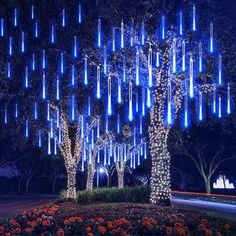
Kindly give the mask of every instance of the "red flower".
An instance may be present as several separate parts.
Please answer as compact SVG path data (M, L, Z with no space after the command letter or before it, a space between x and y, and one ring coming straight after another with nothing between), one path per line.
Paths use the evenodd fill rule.
M64 236L65 234L63 229L61 228L60 227L57 231L56 236Z
M100 233L103 234L106 232L106 227L102 226L98 226L97 228Z
M225 224L224 227L227 231L228 230L232 227L228 224Z
M93 231L92 230L92 228L90 227L86 227L86 231L89 232Z
M3 233L5 229L4 228L3 226L0 226L0 233Z
M33 231L32 228L27 227L25 230L26 233L31 233Z

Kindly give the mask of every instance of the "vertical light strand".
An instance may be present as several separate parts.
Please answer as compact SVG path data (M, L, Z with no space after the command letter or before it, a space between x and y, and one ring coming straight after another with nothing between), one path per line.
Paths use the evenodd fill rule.
M71 104L72 102L71 107L71 117L72 121L75 121L75 96L76 95L72 94L72 99Z
M32 56L32 71L35 71L35 53L33 53Z
M195 4L193 4L192 15L192 30L195 31L196 31L196 8Z
M62 9L62 27L65 27L66 23L66 16L65 9Z
M82 9L81 4L79 4L78 9L78 22L79 24L82 23Z
M152 74L152 49L150 45L148 55L148 85L150 89L153 85Z
M132 121L133 119L133 100L132 96L133 98L132 91L132 83L130 79L129 86L129 110L128 117L129 121Z
M4 113L4 124L7 124L8 122L8 113L7 108L5 108Z
M184 97L184 127L187 128L188 128L189 124L188 123L188 97L187 92Z
M15 103L15 117L17 120L18 116L18 103Z
M183 33L183 14L181 10L179 13L179 33L182 37Z
M96 92L96 98L99 99L101 98L101 94L100 79L100 66L97 66L97 84L96 89L97 87Z
M48 155L51 155L51 141L50 132L48 132L48 146L47 147Z
M75 66L74 63L71 67L71 86L74 87L75 85L75 79L76 75L75 70Z
M100 118L98 118L97 123L97 138L100 138Z
M64 74L64 54L65 53L61 52L60 57L60 73L63 74Z
M213 53L214 49L214 45L213 32L213 24L211 21L210 26L210 53Z
M156 67L159 68L160 66L160 53L158 50L156 53Z
M11 65L9 61L7 64L7 78L10 79L11 79Z
M98 19L98 27L97 38L97 42L99 49L101 46L101 19Z
M4 20L2 17L0 23L1 24L0 29L0 36L3 37L4 35Z
M88 68L88 59L87 55L85 55L84 60L84 85L88 85L88 70L87 72Z
M110 116L112 113L112 108L111 93L111 78L112 77L108 76L108 115Z
M142 116L145 116L145 88L142 88Z
M182 71L185 72L186 68L186 59L185 61L186 53L185 44L185 40L183 40L182 43Z
M125 48L124 47L124 24L122 19L121 26L121 49Z
M172 45L172 72L175 73L176 73L176 40L174 37Z
M151 106L151 92L149 88L146 89L147 93L147 103L146 101L147 108L150 108Z
M38 130L38 147L41 148L42 146L42 131L40 130Z
M199 121L202 121L203 119L203 108L202 105L203 107L202 100L202 92L199 92Z
M33 4L31 7L31 19L33 20L35 17L35 8Z
M91 99L89 95L88 98L88 116L91 116Z
M112 51L115 52L116 48L116 38L115 33L115 29L113 26L112 31Z
M25 123L25 137L28 138L29 136L29 123L28 118Z
M190 58L189 73L190 73L189 78L189 92L190 98L193 98L194 96L194 92L193 77L193 59L191 54Z
M12 56L13 52L13 46L12 43L13 45L12 41L13 43L12 37L9 37L9 55Z
M221 118L222 118L222 100L221 95L219 95L218 108L218 117Z
M227 114L230 114L231 112L231 107L230 92L230 83L228 83L227 92Z
M168 98L167 103L167 124L170 125L172 124L172 88L170 80L168 83L167 100Z
M220 54L218 57L218 84L221 85L222 85L222 57Z
M103 71L106 76L107 73L107 47L104 45L103 60Z
M35 22L34 29L34 37L37 38L38 38L39 34L39 28L38 30L39 26L38 28L38 22Z
M136 70L136 74L135 81L136 86L140 85L139 84L139 50L137 46L136 53L136 61L135 59L136 63L135 66Z
M25 34L23 31L21 34L21 52L24 53L25 51Z
M58 76L57 75L56 84L56 98L58 102L60 99L60 81Z
M77 41L77 36L74 36L73 50L73 57L76 58L77 58L78 54L78 50Z
M108 133L109 131L109 125L108 114L106 114L105 125L105 132Z
M34 119L37 120L38 118L38 104L36 101L34 104Z
M213 91L213 114L216 114L216 87L214 84Z
M55 135L54 140L54 155L57 155L57 137Z
M14 10L14 26L16 27L18 24L18 13L16 7Z
M144 45L145 43L145 26L144 21L142 21L141 30L141 45Z
M161 20L161 26L162 24L161 29L161 36L162 40L165 40L166 35L165 24L166 24L165 21L165 17L166 16L162 15Z
M51 28L51 43L55 43L55 27L52 23Z
M121 80L122 79L118 78L118 102L120 105L122 101L121 92Z
M43 71L42 87L42 98L45 99L46 99L46 80L45 71Z
M26 66L25 69L25 81L24 85L25 83L25 88L29 88L29 79L28 70L28 66Z

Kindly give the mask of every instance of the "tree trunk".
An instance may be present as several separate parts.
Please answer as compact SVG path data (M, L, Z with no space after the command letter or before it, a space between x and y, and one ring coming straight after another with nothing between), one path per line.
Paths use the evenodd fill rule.
M124 187L124 175L126 162L122 161L118 162L116 162L116 165L115 163L118 179L118 187L119 189L123 189Z
M21 189L22 179L18 179L18 181L17 190L19 194L21 193Z
M110 177L108 173L107 178L107 188L111 187L110 186Z
M29 192L29 187L30 179L26 179L25 186L25 193L28 194Z
M55 194L56 190L56 179L55 177L52 181L52 194Z
M152 204L163 205L167 206L170 205L171 194L170 185L170 154L167 148L167 141L169 132L169 128L162 124L157 122L156 118L152 117L152 116L156 114L151 114L151 119L151 123L149 127L150 149L151 158L152 162L151 177L151 193L150 200ZM158 108L155 106L154 112L158 112Z
M76 199L76 165L73 165L67 168L67 198L74 199Z
M212 178L208 177L205 179L205 189L206 193L211 194L211 179Z
M93 190L93 185L94 173L94 169L95 169L93 164L88 164L87 171L87 177L86 190Z
M124 187L124 170L120 171L117 171L118 177L118 187L119 189L123 189Z

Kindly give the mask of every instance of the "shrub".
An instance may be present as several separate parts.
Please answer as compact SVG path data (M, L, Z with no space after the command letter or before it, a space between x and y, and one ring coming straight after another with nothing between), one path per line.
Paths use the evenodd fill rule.
M77 194L77 201L80 203L102 202L122 202L143 203L148 203L149 201L150 191L150 187L147 187L141 186L139 187L125 187L124 189L112 188L105 188L95 189L91 191L78 191ZM66 199L66 191L62 191L60 194L60 198L62 199Z

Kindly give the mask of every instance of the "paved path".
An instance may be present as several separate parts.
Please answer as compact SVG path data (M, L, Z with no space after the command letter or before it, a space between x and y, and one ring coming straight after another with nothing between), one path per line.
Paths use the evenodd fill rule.
M236 205L232 205L228 204L213 202L205 201L194 199L187 199L173 198L172 200L172 204L183 208L188 208L204 212L209 213L212 215L213 215L226 218L232 220L236 220Z
M0 195L0 217L14 216L21 213L25 210L30 208L39 207L43 205L48 203L52 203L58 199L58 195ZM217 216L222 217L236 221L236 205L232 205L221 203L211 202L194 199L188 199L172 198L172 204L178 206L182 208L186 208L209 213Z
M22 213L24 210L32 208L41 206L48 203L52 203L58 199L58 196L54 195L0 195L0 217L4 217L13 216Z

